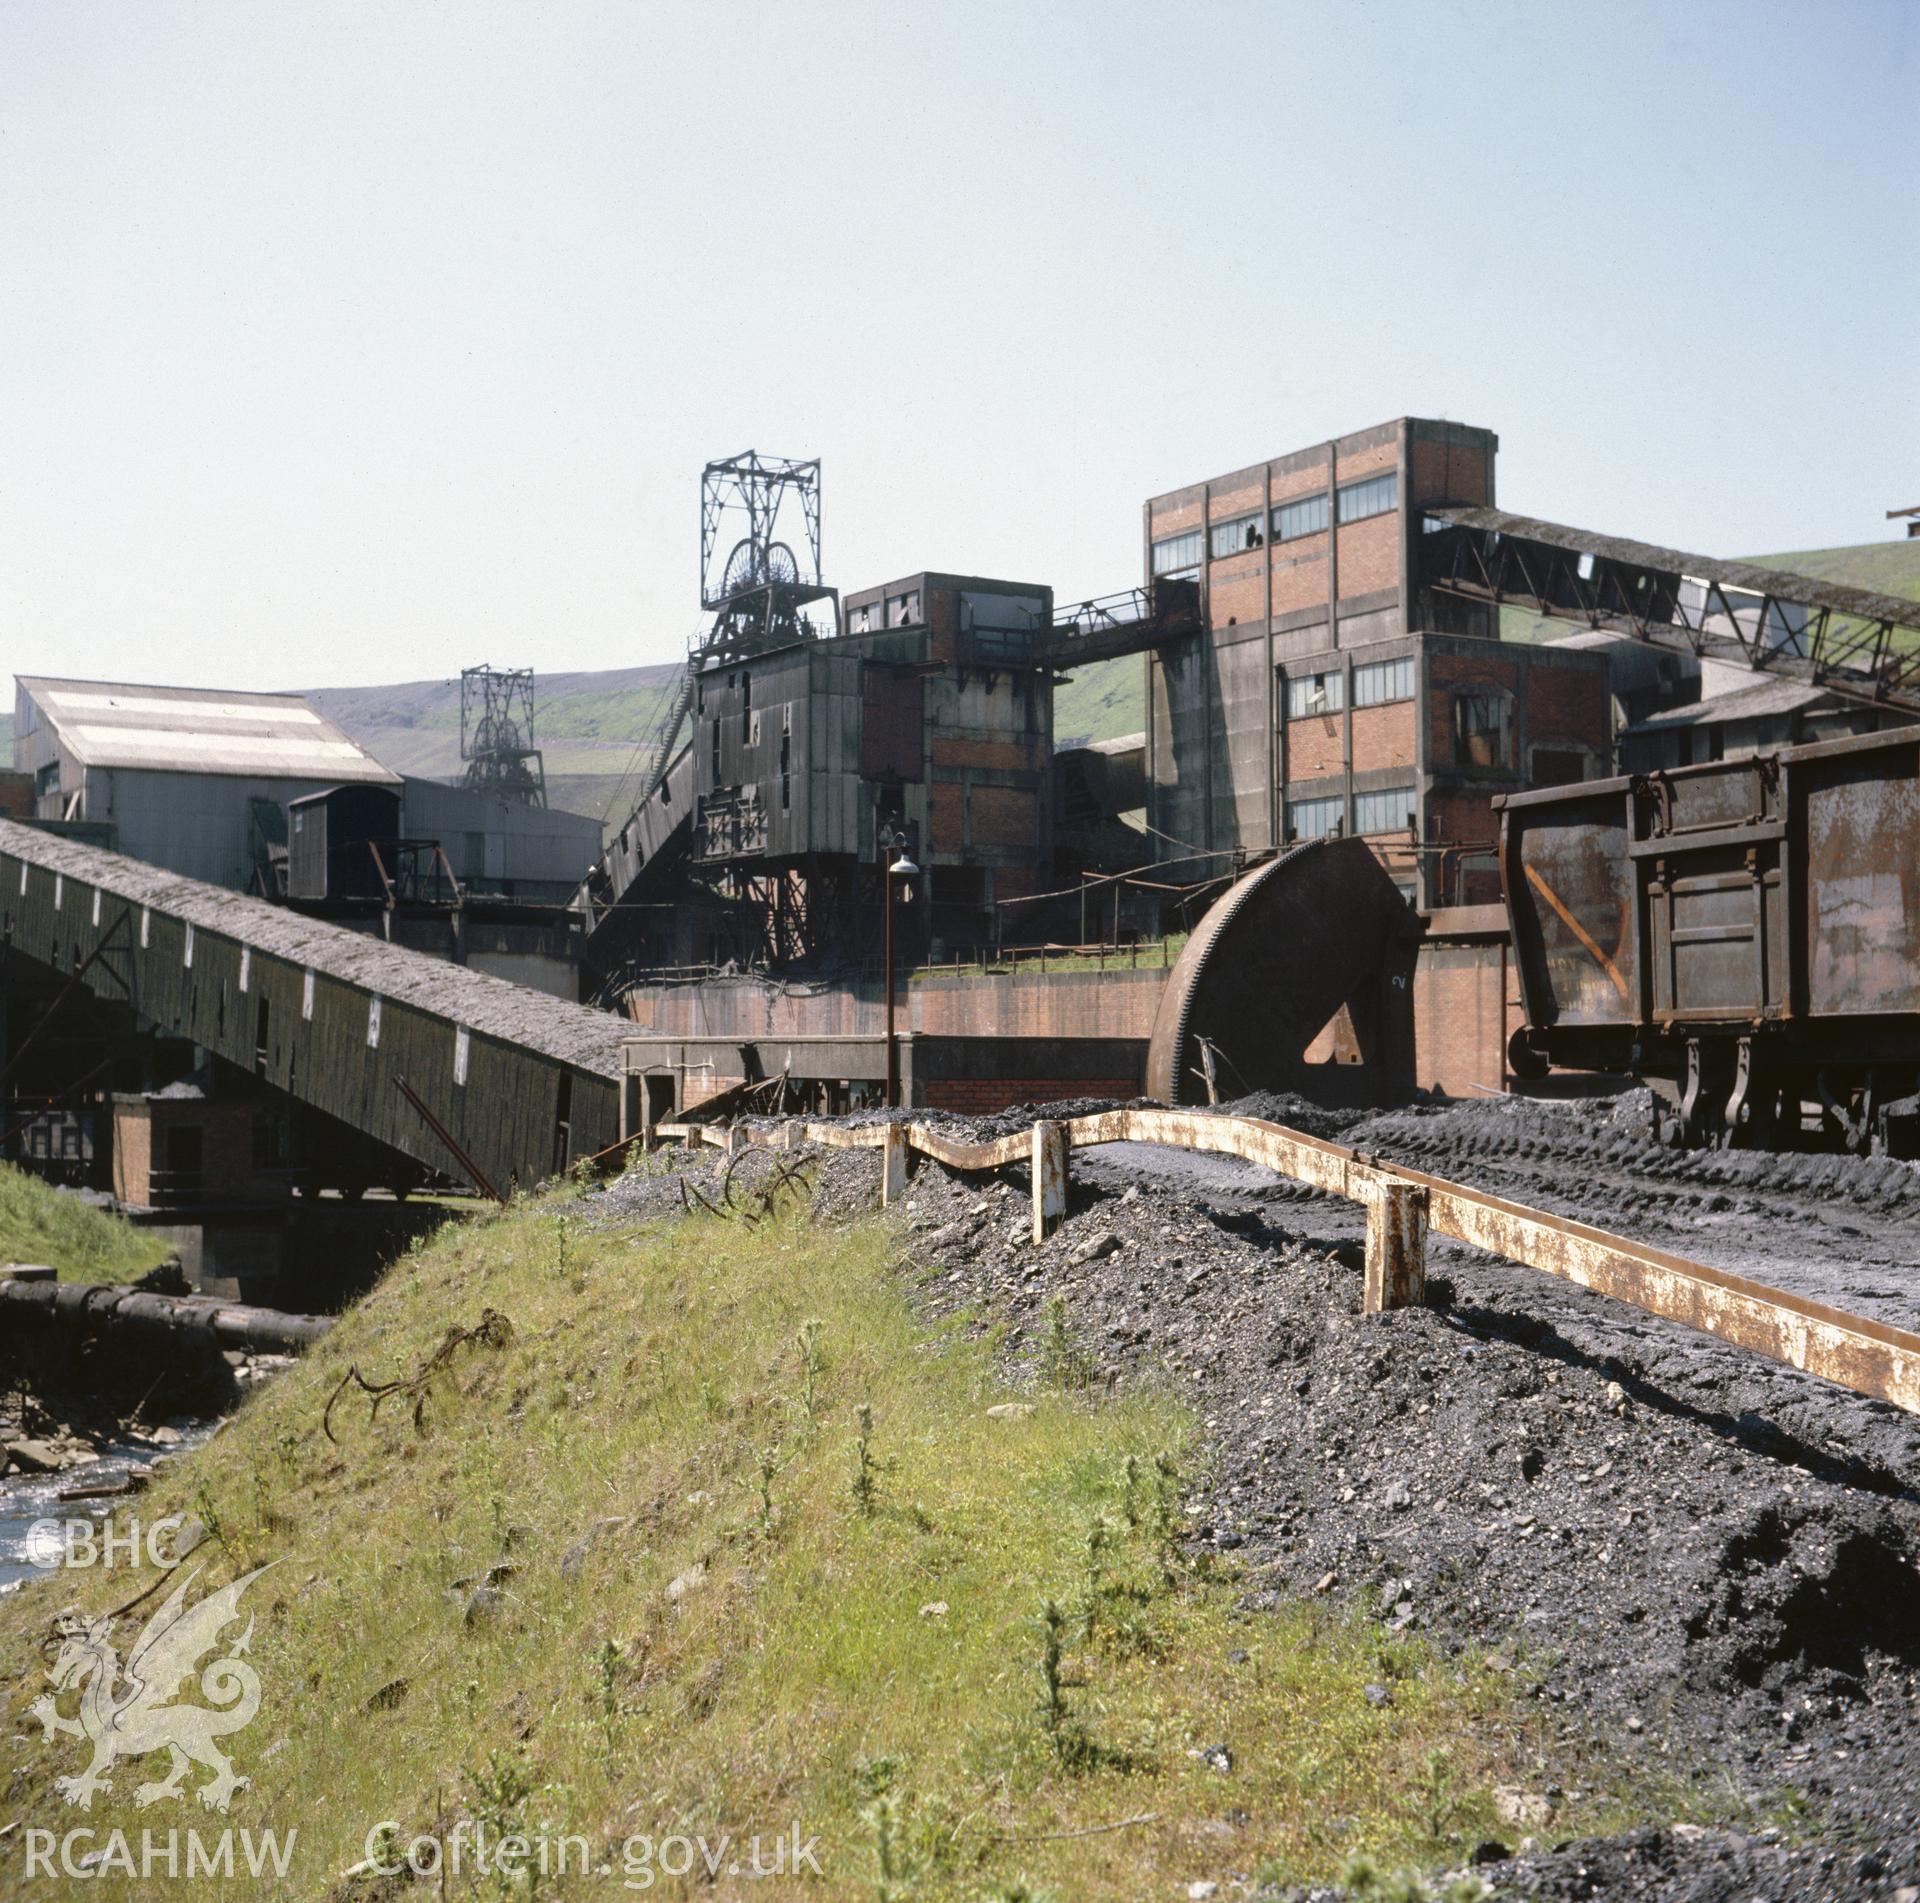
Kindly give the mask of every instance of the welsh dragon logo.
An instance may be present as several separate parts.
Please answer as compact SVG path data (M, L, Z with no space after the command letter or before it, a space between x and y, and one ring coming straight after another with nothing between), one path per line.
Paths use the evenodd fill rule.
M223 1630L237 1620L244 1590L269 1567L260 1567L189 1606L186 1595L199 1569L179 1583L142 1630L123 1667L109 1639L114 1613L94 1620L67 1613L55 1625L61 1646L47 1675L55 1690L36 1699L29 1710L41 1722L48 1743L63 1734L88 1740L93 1758L79 1775L59 1777L55 1786L68 1803L88 1810L96 1792L112 1789L106 1774L115 1761L167 1749L172 1761L166 1778L141 1784L134 1796L141 1808L178 1795L191 1763L215 1773L196 1793L205 1807L225 1813L235 1792L248 1786L216 1741L245 1727L257 1713L262 1695L258 1674L244 1656L252 1640L253 1620L228 1649L200 1671L199 1661L218 1646ZM197 1689L213 1706L173 1703L184 1681L197 1677ZM56 1701L75 1686L82 1687L77 1718L61 1716Z

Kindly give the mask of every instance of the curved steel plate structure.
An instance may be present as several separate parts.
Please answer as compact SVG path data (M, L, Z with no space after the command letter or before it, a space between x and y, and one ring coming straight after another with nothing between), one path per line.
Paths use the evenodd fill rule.
M1223 1096L1280 1088L1313 1097L1382 1101L1405 1081L1397 1076L1407 1046L1395 1021L1393 975L1403 978L1396 997L1410 1008L1410 947L1419 929L1414 915L1370 849L1359 839L1326 839L1302 843L1243 877L1207 912L1176 963L1156 1014L1147 1063L1147 1094L1168 1104L1206 1100L1203 1046L1212 1046ZM1343 1065L1308 1064L1305 1052L1342 1007L1347 1005L1360 1048Z

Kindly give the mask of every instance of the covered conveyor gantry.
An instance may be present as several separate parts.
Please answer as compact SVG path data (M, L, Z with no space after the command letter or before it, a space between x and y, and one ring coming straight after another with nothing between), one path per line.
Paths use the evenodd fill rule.
M1529 608L1537 613L1745 664L1755 671L1811 682L1842 698L1920 716L1920 602L1742 561L1727 561L1566 526L1489 507L1429 507L1421 544L1423 588L1434 595Z
M0 938L7 952L117 1005L164 1034L187 1039L269 1085L429 1168L496 1193L530 1186L617 1142L622 1134L619 1068L622 1021L600 1012L21 824L0 821Z

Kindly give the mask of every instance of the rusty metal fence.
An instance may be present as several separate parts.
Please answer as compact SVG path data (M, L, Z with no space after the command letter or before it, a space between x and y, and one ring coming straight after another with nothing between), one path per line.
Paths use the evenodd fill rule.
M1139 1142L1234 1156L1365 1208L1367 1221L1363 1302L1368 1314L1423 1301L1427 1236L1439 1234L1546 1273L1913 1413L1920 1413L1920 1336L1564 1218L1401 1166L1266 1120L1170 1110L1120 1109L1068 1120L1037 1120L1029 1131L982 1143L957 1142L927 1124L899 1120L860 1126L794 1120L765 1127L782 1148L804 1141L837 1148L880 1148L884 1204L903 1196L915 1152L963 1173L1027 1164L1031 1172L1033 1241L1042 1242L1066 1214L1070 1151L1117 1142ZM745 1122L730 1127L666 1123L654 1137L737 1150L753 1139Z

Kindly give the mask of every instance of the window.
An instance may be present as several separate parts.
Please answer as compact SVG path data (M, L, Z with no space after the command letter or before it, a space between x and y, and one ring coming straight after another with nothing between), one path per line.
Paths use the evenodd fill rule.
M1341 486L1338 492L1338 521L1342 524L1355 522L1392 511L1397 505L1397 473L1390 472L1377 477Z
M1406 831L1410 829L1416 809L1416 796L1412 785L1378 792L1357 793L1355 797L1355 832L1362 835Z
M1343 818L1344 800L1338 796L1288 801L1287 810L1288 829L1291 837L1302 840L1332 836L1340 831Z
M1324 673L1289 677L1287 683L1287 712L1289 719L1340 712L1344 705L1344 677L1337 669Z
M382 1000L377 994L369 997L367 1031L367 1043L369 1048L378 1048L380 1037L382 1009Z
M1501 689L1486 687L1457 689L1453 697L1454 765L1483 768L1503 768L1511 766L1511 740L1512 698Z
M849 610L849 632L858 634L872 631L874 626L874 608L872 604L862 604Z
M43 798L59 790L61 772L59 760L55 760L44 765L38 769L35 781L35 798Z
M1328 525L1328 497L1324 492L1300 500L1276 506L1272 516L1272 533L1276 541L1292 540L1324 531Z
M456 1026L454 1053L454 1082L456 1086L465 1086L468 1079L470 1048L470 1034L466 1026Z
M1214 559L1219 559L1262 546L1263 539L1257 514L1213 525L1211 532L1211 554Z
M1156 576L1197 573L1203 554L1203 535L1196 529L1183 534L1155 541L1151 548L1152 573Z
M1415 664L1412 656L1401 659L1361 664L1354 667L1354 705L1359 708L1413 698L1415 691Z
M315 972L310 968L303 972L302 1009L302 1019L309 1021L313 1018L315 999Z
M886 624L888 628L899 628L918 624L921 619L921 596L919 590L911 590L888 598L886 606Z

